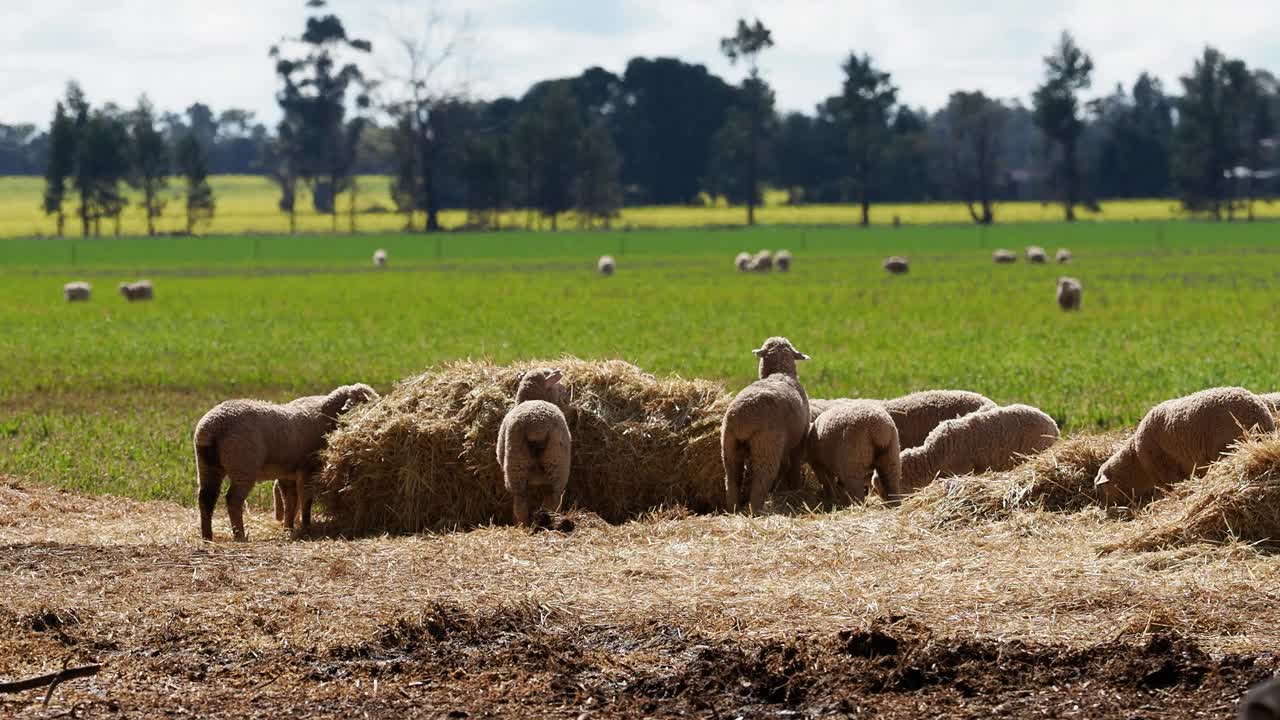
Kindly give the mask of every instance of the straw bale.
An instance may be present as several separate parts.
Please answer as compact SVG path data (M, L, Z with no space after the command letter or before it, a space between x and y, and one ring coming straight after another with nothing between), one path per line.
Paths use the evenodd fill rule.
M1163 498L1151 504L1138 519L1129 537L1102 548L1105 553L1119 550L1142 552L1181 547L1204 542L1213 543L1242 542L1274 549L1280 546L1280 433L1252 433L1234 445L1230 453L1209 466L1204 477L1177 485Z
M322 501L329 507L340 533L413 532L512 522L512 511L494 451L500 423L512 405L520 373L536 366L561 367L569 397L565 411L572 435L571 474L565 504L596 513L607 522L621 522L665 505L682 505L695 512L711 512L722 505L723 485L719 427L730 397L719 383L675 377L657 378L621 360L593 361L566 358L556 361L534 360L501 367L486 361L457 361L404 380L389 395L346 416L329 441L320 485Z

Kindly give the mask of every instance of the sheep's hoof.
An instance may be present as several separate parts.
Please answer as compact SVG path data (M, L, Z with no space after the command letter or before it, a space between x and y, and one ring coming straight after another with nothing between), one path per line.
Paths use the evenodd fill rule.
M566 534L573 532L576 526L572 520L562 515L544 510L537 510L531 520L530 526L533 533L548 531L558 531Z

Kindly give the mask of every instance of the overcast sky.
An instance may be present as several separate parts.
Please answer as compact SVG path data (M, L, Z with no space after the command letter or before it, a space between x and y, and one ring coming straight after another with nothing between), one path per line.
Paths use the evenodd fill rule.
M520 94L535 80L573 75L594 64L620 73L631 56L672 56L705 64L734 83L742 75L719 55L718 38L730 32L738 16L759 17L773 32L776 47L763 54L762 66L782 109L807 111L840 88L840 64L850 51L869 52L900 87L903 101L935 109L956 89L981 89L993 96L1026 100L1042 73L1041 59L1065 27L1096 60L1094 95L1109 91L1118 81L1129 85L1143 69L1157 74L1172 90L1206 44L1280 74L1280 17L1275 0L1088 0L1060 1L988 0L980 11L955 0L547 0L332 0L330 5L353 34L374 40L376 66L393 71L399 62L390 33L426 28L422 8L434 5L453 27L465 13L470 32L448 82L465 80L477 98ZM78 79L94 104L109 100L131 106L143 91L162 109L181 110L198 100L219 111L232 106L254 110L262 121L275 122L274 79L266 50L283 36L300 32L306 15L300 0L0 0L0 123L47 123L68 79Z

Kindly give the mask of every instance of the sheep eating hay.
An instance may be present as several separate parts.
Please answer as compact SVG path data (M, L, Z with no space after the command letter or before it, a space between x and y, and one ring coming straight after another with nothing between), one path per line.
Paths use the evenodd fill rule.
M1272 432L1276 426L1266 402L1247 390L1235 386L1205 390L1158 404L1144 416L1132 438L1101 467L1096 479L1109 503L1148 498L1158 489L1166 488L1201 472L1251 429Z
M879 493L882 500L895 505L899 502L901 469L898 434L892 418L880 402L852 400L840 403L821 413L811 425L805 439L805 456L824 491L828 507L863 501L874 470L880 476ZM836 480L842 485L843 497L838 497Z
M506 366L471 361L450 363L402 381L389 393L342 422L329 438L320 483L320 499L332 512L337 530L350 534L419 532L514 521L513 508L495 452L501 423L512 405L521 373L538 367L553 366L563 371L562 384L571 391L563 409L572 437L571 472L563 504L598 513L607 522L622 522L664 505L682 504L696 513L719 509L723 493L719 427L730 400L722 385L710 381L655 377L621 360L592 361L564 358L551 362L535 361Z
M927 485L940 476L964 475L976 472L1009 470L1021 463L1025 457L1041 452L1054 445L1059 437L1059 428L1051 417L1034 407L1017 404L974 413L943 422L929 434L922 446L901 453L903 492L909 492Z
M504 486L512 496L514 518L519 525L529 525L533 509L537 505L548 511L559 511L571 469L570 461L571 435L564 415L559 406L565 397L559 384L563 374L559 369L539 368L526 372L519 381L514 405L501 422L497 444L497 456L504 475Z

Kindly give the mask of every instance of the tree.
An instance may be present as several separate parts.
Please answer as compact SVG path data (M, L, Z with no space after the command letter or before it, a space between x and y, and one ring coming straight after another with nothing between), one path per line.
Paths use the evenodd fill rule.
M1140 198L1165 197L1170 191L1170 177L1169 154L1173 131L1172 103L1165 95L1159 79L1142 72L1134 84L1130 95L1119 88L1109 96L1089 104L1095 116L1095 124L1103 134L1098 154L1098 196L1114 198Z
M1008 110L1000 102L987 98L981 91L952 93L945 111L946 121L949 131L949 150L947 160L951 170L955 191L965 202L974 221L979 224L989 225L994 223L993 205L997 194L997 185L1000 174L1000 135L1008 115Z
M88 204L85 217L93 221L95 235L101 235L100 222L103 217L113 218L116 236L120 235L120 217L128 203L121 189L121 183L127 180L130 172L129 156L130 140L126 124L114 106L108 105L91 113L84 129L78 160L78 173L84 176L82 203Z
M65 216L63 205L66 193L67 178L74 172L76 155L76 139L74 122L66 113L63 103L59 101L55 107L55 114L49 132L49 152L45 176L46 184L42 205L43 211L47 214L56 214L57 232L58 237L63 237Z
M486 228L496 224L499 212L503 206L502 139L478 132L474 132L467 137L464 147L465 158L462 170L462 177L465 188L465 206L470 227Z
M179 172L185 180L186 212L186 232L191 235L198 223L211 221L215 214L216 204L212 190L208 183L208 164L206 151L194 133L189 133L180 140L175 153Z
M336 14L317 15L307 17L305 32L300 37L285 40L291 45L301 45L302 57L287 58L280 44L271 48L270 54L276 61L276 72L284 86L276 96L293 136L282 148L293 155L290 169L310 185L317 211L332 214L332 227L336 232L337 220L336 196L349 188L362 123L349 124L346 120L348 90L356 88L355 107L361 111L369 107L368 85L358 65L351 61L343 63L342 58L352 53L368 54L372 48L370 41L348 37L344 27ZM308 0L307 7L318 12L326 6L325 0Z
M744 194L747 199L748 225L755 225L754 216L758 186L757 163L763 117L766 86L760 79L758 63L759 54L774 44L769 30L756 18L754 25L748 25L743 19L739 19L736 34L720 39L721 52L735 65L740 58L748 64L748 75L742 87L748 98L749 125L748 129Z
M534 205L542 216L550 219L552 230L557 230L557 216L573 207L572 185L578 166L578 150L582 129L578 106L566 84L558 84L550 89L532 112L536 118L536 132L533 179Z
M1064 30L1052 54L1044 58L1046 69L1046 80L1033 94L1033 120L1058 152L1058 163L1054 174L1061 193L1060 198L1064 208L1066 221L1071 222L1075 220L1074 206L1079 203L1081 178L1078 154L1078 143L1085 126L1080 110L1079 92L1090 87L1093 64L1091 57L1080 49L1069 32Z
M147 220L148 235L155 236L154 220L162 215L166 202L161 196L168 185L169 161L168 152L163 135L156 129L154 108L145 95L138 100L138 106L132 114L130 127L132 155L132 172L129 179L130 185L141 192L143 197L139 204L143 210Z
M93 199L93 186L92 165L87 137L87 133L91 117L89 103L83 91L78 84L73 81L68 83L66 91L66 105L70 116L71 128L70 134L75 140L73 144L74 149L72 185L78 197L79 203L77 210L81 223L81 237L90 236L90 227Z
M578 157L579 167L574 184L575 205L581 224L589 229L598 218L607 229L612 218L618 217L621 204L621 194L619 184L620 160L610 132L601 120L596 120L584 132L579 143Z
M890 75L875 68L870 57L865 54L860 58L852 52L842 67L845 74L844 84L839 106L847 130L853 176L861 209L861 224L865 227L870 225L869 211L872 193L889 143L891 111L896 102L898 89L891 83Z

